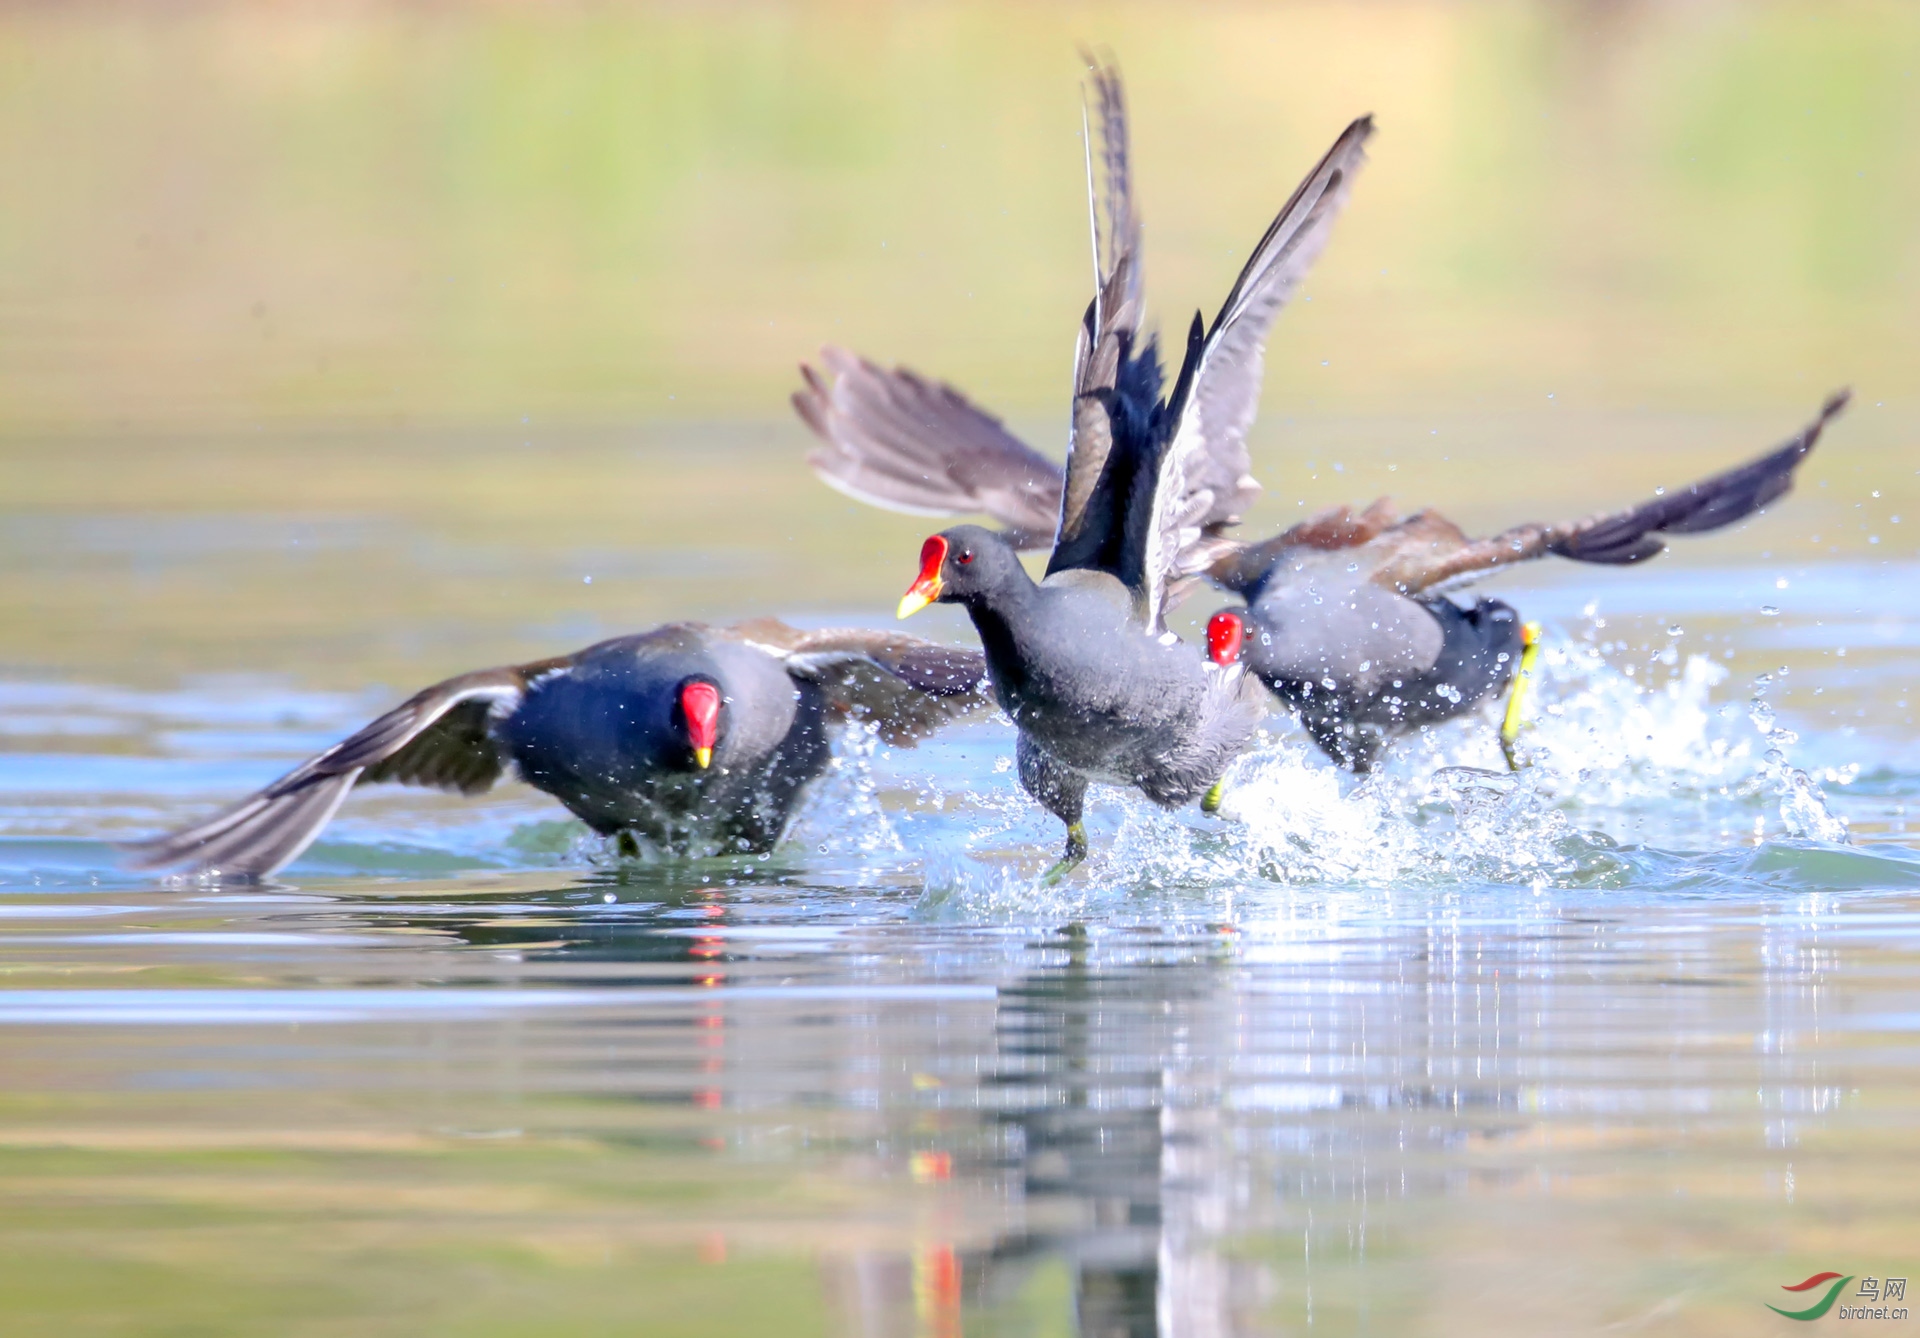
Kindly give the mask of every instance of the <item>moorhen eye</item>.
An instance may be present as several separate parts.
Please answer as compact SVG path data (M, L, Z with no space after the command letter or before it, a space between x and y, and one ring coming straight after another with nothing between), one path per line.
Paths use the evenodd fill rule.
M970 551L962 551L955 560L960 565L968 565L974 560L974 554Z

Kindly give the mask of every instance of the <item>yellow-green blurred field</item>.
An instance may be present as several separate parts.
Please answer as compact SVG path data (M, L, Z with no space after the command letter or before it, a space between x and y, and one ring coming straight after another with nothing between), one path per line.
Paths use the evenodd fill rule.
M1585 3L445 5L19 6L0 13L0 301L0 420L9 430L424 423L779 417L794 359L830 337L945 370L1015 412L1054 412L1088 280L1075 44L1101 43L1123 63L1133 95L1153 297L1169 322L1217 302L1250 244L1303 169L1352 115L1374 111L1382 129L1363 189L1271 364L1269 404L1327 412L1537 409L1551 391L1567 407L1793 407L1837 380L1911 397L1920 333L1920 161L1908 149L1920 127L1920 12L1903 3Z
M1920 157L1920 9L1811 0L1808 4L1432 3L1133 5L21 5L0 16L0 489L16 576L0 598L9 661L114 677L226 666L361 683L373 671L411 678L684 613L880 609L892 601L922 525L855 509L810 482L786 402L796 361L829 339L949 377L1057 449L1072 326L1089 289L1076 44L1110 48L1131 80L1151 298L1168 326L1218 301L1264 222L1337 128L1361 110L1379 116L1377 150L1333 246L1273 341L1256 460L1270 491L1255 523L1386 490L1483 526L1623 501L1782 439L1833 385L1857 385L1861 401L1810 468L1791 521L1717 539L1685 555L1866 554L1865 534L1920 501L1907 460L1920 406ZM299 549L306 522L347 528L353 539Z

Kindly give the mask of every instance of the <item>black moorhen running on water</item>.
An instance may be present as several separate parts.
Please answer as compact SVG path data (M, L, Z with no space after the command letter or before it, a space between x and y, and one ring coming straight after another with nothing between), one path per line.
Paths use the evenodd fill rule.
M385 780L479 794L500 779L510 763L525 782L556 797L599 835L620 835L623 853L638 853L637 839L670 854L760 853L779 841L801 789L825 769L831 754L825 726L836 717L870 721L889 742L907 743L984 702L981 653L894 634L851 629L805 633L768 618L724 628L684 622L600 643L570 656L466 674L430 687L270 785L200 824L128 846L139 868L190 865L195 872L240 878L263 878L291 862L316 838L354 785Z
M1022 786L1069 827L1065 854L1046 877L1056 879L1086 856L1082 801L1090 779L1131 786L1170 808L1205 794L1251 738L1265 714L1264 693L1237 665L1211 663L1164 630L1164 612L1177 591L1219 558L1219 536L1257 486L1247 475L1245 440L1265 332L1342 206L1371 123L1357 120L1307 178L1270 227L1209 330L1196 315L1173 391L1164 400L1157 343L1140 334L1139 225L1130 199L1124 102L1117 74L1097 67L1092 78L1104 144L1105 212L1095 208L1096 294L1084 317L1077 350L1069 457L1058 489L1051 556L1043 582L1032 582L1007 537L971 525L930 537L923 548L921 571L899 607L903 617L934 600L964 604L981 638L995 695L1019 730L1017 758Z
M1195 423L1231 445L1233 464L1204 527L1210 558L1193 571L1246 598L1246 611L1215 615L1209 639L1244 647L1245 662L1293 710L1319 746L1339 764L1365 772L1392 736L1474 710L1509 683L1528 636L1511 606L1488 598L1462 608L1439 589L1506 564L1553 554L1589 563L1638 563L1664 549L1660 533L1702 533L1734 523L1787 492L1796 467L1849 397L1837 392L1799 436L1761 458L1622 512L1558 525L1524 525L1476 542L1432 510L1401 519L1385 498L1357 514L1344 505L1327 509L1263 543L1247 545L1221 535L1259 488L1245 473L1244 435L1256 410L1264 339L1287 293L1316 255L1359 156L1368 122L1351 127L1316 173L1340 163L1340 193L1320 206L1316 227L1284 254L1284 273L1255 277L1289 214L1284 213L1257 250L1208 341L1216 337L1244 290L1264 284L1265 307L1231 334L1231 392L1202 405ZM796 411L827 444L808 459L829 486L877 506L919 514L985 514L1005 527L1005 540L1020 548L1044 548L1053 537L1070 476L952 388L901 368L889 371L831 346L821 353L832 382L803 365L805 387L793 396ZM1109 153L1125 129L1109 117ZM1511 756L1512 711L1502 739ZM1209 458L1228 463L1218 446Z

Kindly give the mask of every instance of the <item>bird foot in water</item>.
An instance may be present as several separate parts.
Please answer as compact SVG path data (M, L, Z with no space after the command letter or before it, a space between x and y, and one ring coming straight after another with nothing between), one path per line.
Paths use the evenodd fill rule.
M1088 846L1085 832L1082 824L1076 823L1068 827L1066 848L1062 857L1041 876L1040 883L1044 886L1055 885L1087 858Z
M1500 746L1510 772L1517 772L1521 767L1516 745L1525 720L1526 701L1529 687L1536 674L1541 634L1540 623L1528 622L1522 626L1522 652L1511 683L1508 702L1499 733Z
M1217 815L1224 801L1225 789L1224 777L1212 785L1201 800L1200 807L1202 812L1209 815Z
M615 849L619 859L636 860L641 857L641 851L637 840L631 831L623 830L618 833L615 842Z

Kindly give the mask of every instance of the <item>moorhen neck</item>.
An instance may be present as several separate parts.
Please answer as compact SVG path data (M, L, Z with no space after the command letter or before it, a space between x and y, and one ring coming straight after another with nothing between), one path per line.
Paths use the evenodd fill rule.
M911 510L949 490L982 490L1005 503L1020 536L1050 533L1053 547L1043 581L1029 578L1010 539L975 526L957 526L927 540L918 576L900 605L902 617L935 600L963 604L980 635L994 695L1016 724L1021 785L1069 829L1065 853L1046 877L1058 878L1085 857L1084 794L1090 780L1126 785L1171 808L1207 794L1264 717L1263 693L1237 664L1210 661L1165 631L1165 609L1219 557L1222 534L1259 487L1248 473L1245 433L1257 394L1261 348L1272 319L1323 244L1372 129L1369 120L1355 121L1308 176L1267 231L1210 327L1196 314L1171 391L1166 391L1155 339L1142 334L1138 218L1131 198L1125 102L1117 72L1098 66L1092 76L1105 184L1103 205L1093 204L1097 291L1082 320L1076 357L1069 454L1062 474L949 391L889 422L862 420L878 439L904 448L874 452L875 474L862 474L858 447L851 471L823 470L847 491ZM944 485L912 459L935 423L951 423L978 451L946 450L951 441L934 434ZM835 444L825 386L808 370L810 388L795 404ZM1034 491L1054 476L1050 523Z
M235 878L264 878L294 860L316 838L354 785L386 780L479 794L512 769L527 783L553 796L601 836L619 835L624 854L644 844L673 855L761 853L777 844L804 788L831 759L826 726L837 718L869 722L890 742L909 743L984 702L982 654L895 634L845 630L804 633L767 618L729 628L682 622L596 644L571 656L465 674L424 691L258 792L197 825L127 846L137 868L185 866L196 873Z

